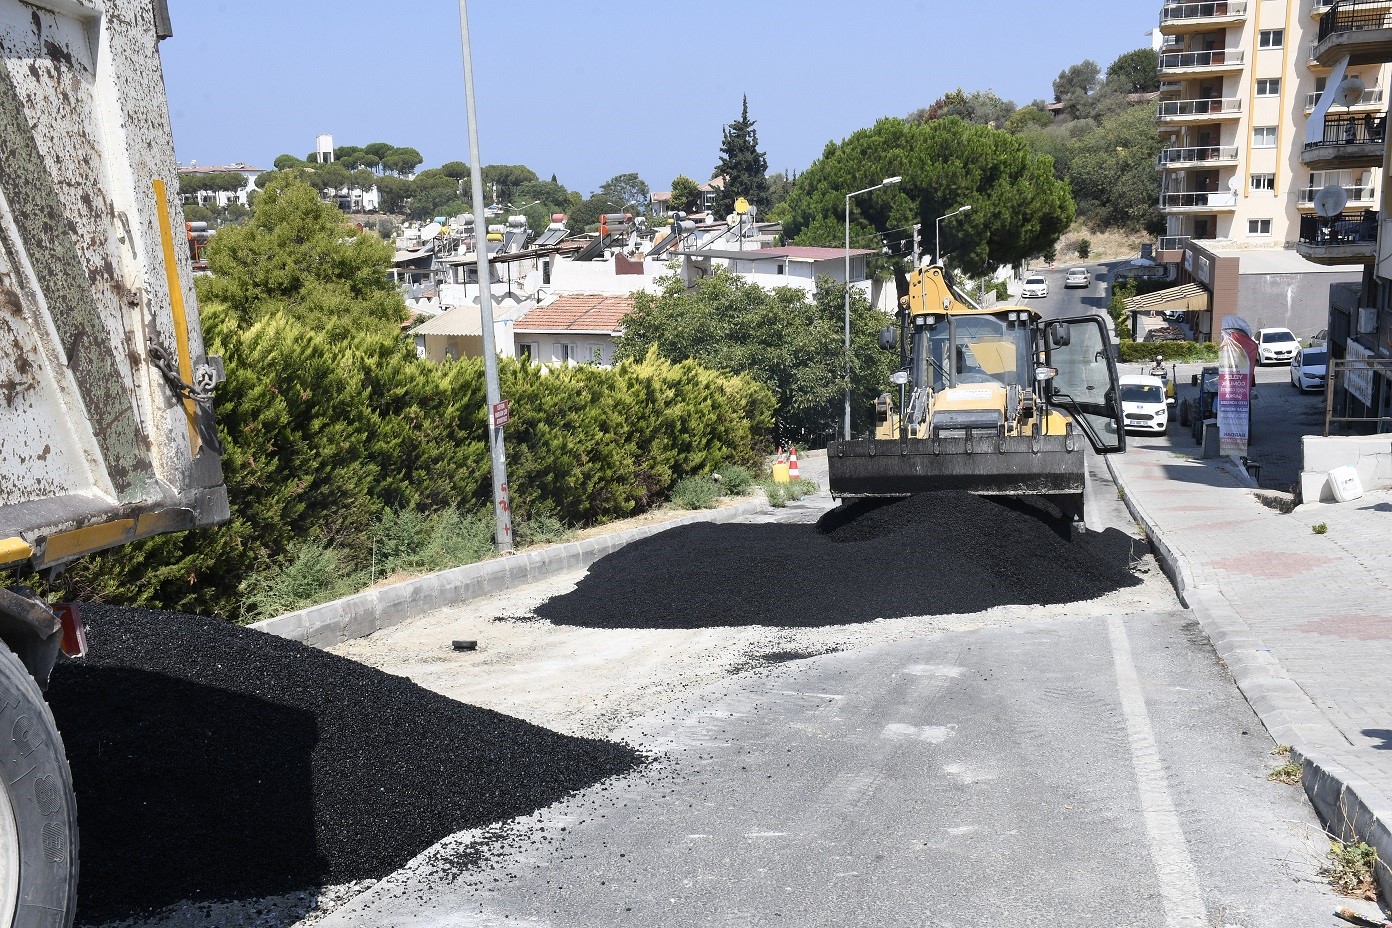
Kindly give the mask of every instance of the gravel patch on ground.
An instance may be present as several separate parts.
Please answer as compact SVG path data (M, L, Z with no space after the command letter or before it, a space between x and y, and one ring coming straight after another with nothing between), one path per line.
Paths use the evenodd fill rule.
M304 645L210 619L143 610L90 606L84 609L92 655L84 661L62 661L47 694L66 743L78 799L82 840L79 924L96 924L184 902L283 897L290 912L311 902L294 891L382 878L446 835L513 819L641 763L638 754L620 744L565 736L511 717L444 698L404 679ZM219 924L211 904L203 905L203 924ZM268 923L286 923L267 910ZM276 907L263 902L251 915Z
M816 524L694 524L636 542L596 562L573 592L549 600L535 614L558 625L613 628L708 628L758 625L768 627L836 625L915 615L971 614L1004 605L1038 605L1092 599L1138 583L1130 568L1145 549L1134 539L1115 529L1069 541L1043 518L966 493L934 493L885 504L855 504L830 511Z

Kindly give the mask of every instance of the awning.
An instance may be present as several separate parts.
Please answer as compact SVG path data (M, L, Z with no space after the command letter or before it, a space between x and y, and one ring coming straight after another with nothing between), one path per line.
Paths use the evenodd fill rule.
M1124 301L1125 310L1130 313L1143 312L1188 310L1193 311L1207 311L1209 307L1209 300L1207 291L1197 284L1186 284L1150 293L1129 298Z
M449 310L413 330L412 334L417 335L468 336L482 337L481 314L478 306L465 304Z

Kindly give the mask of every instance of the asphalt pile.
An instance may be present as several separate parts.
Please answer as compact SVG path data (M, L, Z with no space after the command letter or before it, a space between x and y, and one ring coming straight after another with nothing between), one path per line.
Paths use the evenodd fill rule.
M611 628L701 628L745 626L818 627L924 615L968 614L1003 605L1045 605L1093 599L1140 582L1130 567L1144 551L1142 543L1115 529L1067 540L1046 510L1019 503L1004 504L963 493L932 493L889 503L854 503L828 512L817 525L702 523L672 529L630 545L597 561L573 591L540 604L535 615L559 625Z
M91 657L59 663L47 694L69 754L78 801L81 833L79 920L87 924L123 918L183 901L257 899L309 888L384 877L447 834L507 821L642 763L639 755L622 745L561 735L505 715L446 699L406 680L306 646L215 620L155 611L86 606Z

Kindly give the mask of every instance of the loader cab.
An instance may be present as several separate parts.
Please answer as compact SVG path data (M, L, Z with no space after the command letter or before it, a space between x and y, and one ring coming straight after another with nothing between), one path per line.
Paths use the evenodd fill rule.
M974 384L991 384L1032 388L1032 351L1031 314L1027 311L1011 311L994 314L930 314L917 316L914 321L911 355L914 388L926 387L935 393L949 388Z

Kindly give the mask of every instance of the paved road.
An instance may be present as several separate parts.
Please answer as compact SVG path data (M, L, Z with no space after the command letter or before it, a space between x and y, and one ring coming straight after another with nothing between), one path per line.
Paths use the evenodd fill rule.
M1272 744L1192 619L1169 595L1160 595L1144 610L1045 615L1016 607L987 627L938 632L740 674L686 696L629 724L619 734L658 757L641 773L600 786L490 836L467 834L448 840L321 922L320 926L763 926L1196 926L1326 926L1338 901L1315 874L1325 844L1300 790L1266 781ZM1103 523L1126 524L1114 491L1094 469L1094 500ZM489 862L482 870L467 865L482 847Z
M1107 286L1105 278L1109 271L1108 266L1081 263L1067 266L1060 265L1057 271L1031 271L1028 276L1042 275L1049 283L1049 296L1042 298L1023 299L1015 301L1038 311L1045 319L1051 319L1094 314L1106 316ZM1086 267L1093 273L1093 279L1089 287L1065 289L1064 280L1067 269L1076 266ZM1105 277L1101 282L1097 278L1099 273Z

